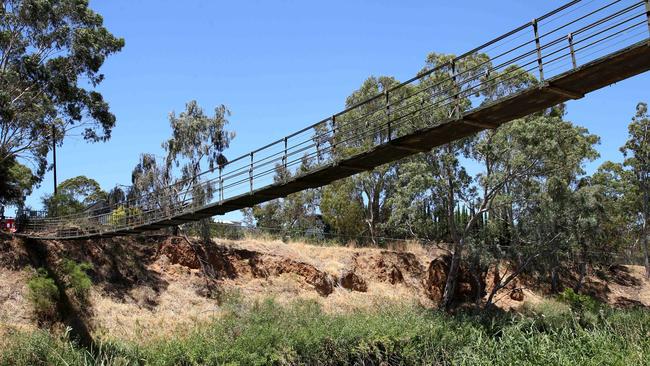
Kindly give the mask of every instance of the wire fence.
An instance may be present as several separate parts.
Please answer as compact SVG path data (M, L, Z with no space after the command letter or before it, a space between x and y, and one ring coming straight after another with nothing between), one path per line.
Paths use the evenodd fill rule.
M249 239L274 240L281 241L286 243L293 242L319 246L346 246L375 248L399 251L410 251L420 249L428 250L432 249L452 252L449 238L442 238L429 239L413 237L408 238L387 236L345 235L330 231L326 228L318 226L299 228L252 226L243 226L239 224L215 222L211 224L210 232L213 238L232 240L237 241ZM485 255L496 258L513 258L517 256L545 253L538 261L545 261L552 257L563 263L585 263L615 265L643 265L643 255L640 248L611 248L607 249L571 247L550 242L536 243L505 244L496 242L484 243L474 243L469 239L469 247L464 256L470 256L481 252ZM198 231L189 231L190 235L199 236Z
M445 63L432 65L409 80L387 88L374 96L298 131L186 180L182 180L161 189L93 211L70 215L52 217L40 212L23 212L19 214L21 231L29 236L67 238L115 233L127 233L148 225L169 221L211 205L224 205L233 198L253 194L271 186L277 186L317 172L391 142L398 138L457 119L474 110L542 85L546 80L577 69L586 63L648 40L650 33L650 6L648 0L575 0ZM287 172L286 176L278 180L278 169ZM532 75L522 83L522 75Z

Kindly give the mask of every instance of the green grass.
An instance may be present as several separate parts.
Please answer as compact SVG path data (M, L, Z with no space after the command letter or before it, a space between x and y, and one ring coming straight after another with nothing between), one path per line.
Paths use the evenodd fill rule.
M250 305L234 302L227 304L224 316L189 333L172 338L152 340L145 344L131 344L116 340L106 340L94 358L63 337L57 338L42 331L29 334L20 333L9 336L8 347L0 351L0 365L71 364L225 365L306 364L337 365L346 364L377 365L385 361L390 365L450 364L461 365L650 365L650 312L642 310L620 310L602 309L586 322L583 315L555 301L528 308L524 314L481 315L463 314L454 316L417 307L392 307L343 315L327 315L315 302L298 302L285 308L270 300Z

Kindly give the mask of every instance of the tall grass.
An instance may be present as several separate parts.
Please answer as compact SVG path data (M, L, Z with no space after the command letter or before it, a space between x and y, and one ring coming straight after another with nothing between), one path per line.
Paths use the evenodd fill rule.
M30 334L19 333L11 336L8 347L0 352L0 365L60 364L140 364L163 365L215 365L232 364L255 365L274 364L339 365L343 364L380 365L458 364L464 365L641 365L650 363L650 313L643 310L603 310L586 325L580 314L556 302L533 307L524 314L474 315L470 314L450 315L417 307L400 307L388 306L370 311L335 315L324 313L316 302L302 301L283 307L270 299L250 304L234 301L225 305L224 315L191 332L164 339L153 339L144 344L126 343L119 340L105 340L100 351L93 358L63 337L58 338L41 331ZM546 313L554 317L550 322Z

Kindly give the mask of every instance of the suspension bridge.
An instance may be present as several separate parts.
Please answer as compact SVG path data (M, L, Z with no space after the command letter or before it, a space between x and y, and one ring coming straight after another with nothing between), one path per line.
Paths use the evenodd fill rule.
M249 207L307 189L320 187L335 181L436 147L551 107L569 100L582 98L588 93L650 70L650 0L576 0L568 3L447 62L424 69L414 77L346 109L197 176L98 210L73 215L49 217L39 212L23 212L20 218L21 228L17 235L46 239L74 239L128 235L182 224ZM526 81L521 81L521 75L531 75ZM278 177L279 168L288 173Z

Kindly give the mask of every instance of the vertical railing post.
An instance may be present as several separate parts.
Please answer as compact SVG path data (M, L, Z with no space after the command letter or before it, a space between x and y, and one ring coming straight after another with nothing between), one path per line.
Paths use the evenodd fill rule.
M336 117L334 114L331 118L332 122L332 138L330 143L331 145L331 150L332 160L335 160L336 150Z
M537 19L532 20L532 24L534 32L535 41L537 53L537 59L540 79L540 83L544 81L543 65L542 54L539 35L538 24Z
M650 0L645 0L645 5L646 13L648 28L649 34L650 32ZM650 43L650 37L648 42Z
M319 164L321 163L321 159L320 144L321 138L319 135L318 131L317 130L315 135L316 141L316 145L317 163Z
M282 160L283 160L283 166L285 171L287 171L288 163L288 138L286 137L284 137L284 152Z
M385 106L387 122L387 141L390 141L392 138L391 117L390 114L390 103L389 92L387 88L384 92L385 96Z
M252 195L253 189L253 164L254 156L252 151L250 154L249 179L250 183L250 192Z
M577 67L577 62L574 47L573 41L573 37L572 33L569 33L567 37L569 44L570 52L573 68L574 69L578 68Z
M454 112L451 117L456 117L454 118L460 119L462 114L461 115L460 100L460 87L458 84L457 77L456 60L452 58L451 65L451 75L452 85L454 104Z
M218 176L219 182L219 193L220 201L223 201L224 197L223 186L223 179L222 175L223 169L223 165L220 165L219 168L219 178Z

